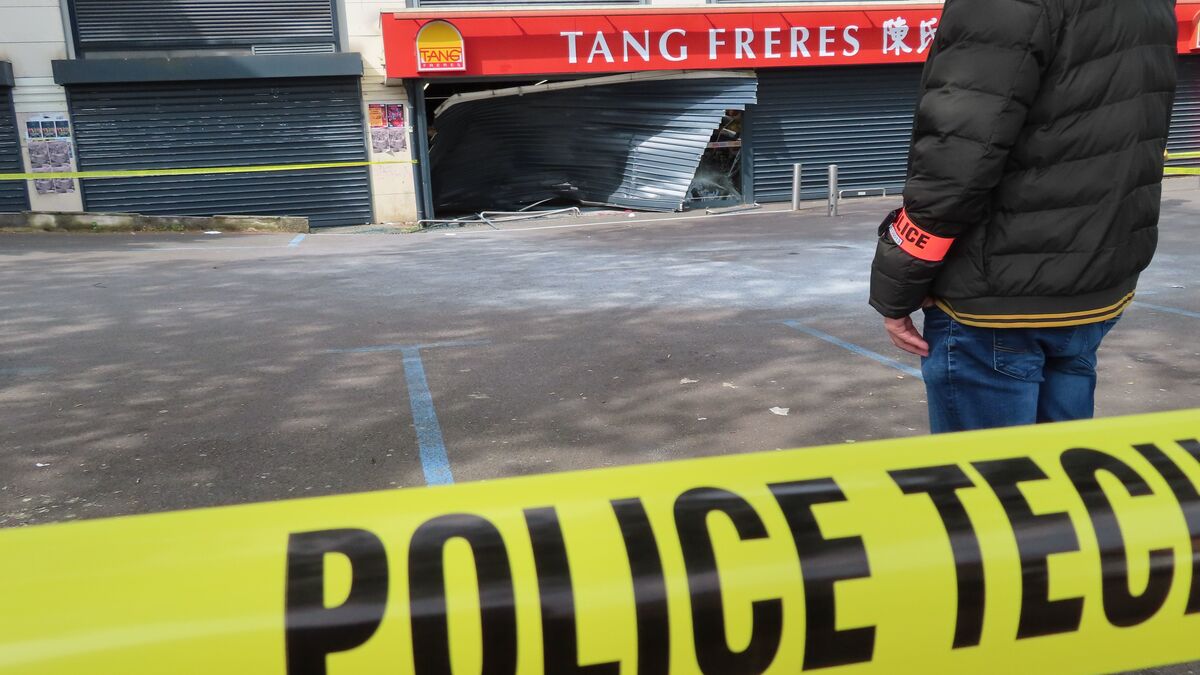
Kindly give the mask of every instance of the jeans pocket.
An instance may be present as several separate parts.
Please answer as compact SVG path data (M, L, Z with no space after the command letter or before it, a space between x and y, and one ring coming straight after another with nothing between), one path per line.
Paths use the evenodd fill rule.
M947 331L951 321L950 317L943 311L934 305L923 309L924 320L923 326L943 331Z
M1044 356L1033 338L1021 329L993 329L993 349L994 369L998 372L1018 380L1033 382L1041 382L1044 363Z
M1119 315L1118 317L1113 318L1106 321L1101 324L1101 333L1100 338L1103 339L1117 324L1121 318Z

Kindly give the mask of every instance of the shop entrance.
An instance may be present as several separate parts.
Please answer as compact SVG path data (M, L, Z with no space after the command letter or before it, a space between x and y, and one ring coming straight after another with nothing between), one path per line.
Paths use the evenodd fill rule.
M725 72L640 73L573 80L495 81L463 82L440 80L421 84L427 128L429 179L433 210L437 218L484 212L575 206L668 212L706 206L743 204L741 119L746 106L755 102L757 80L753 73Z
M744 165L742 161L743 146L742 129L744 110L726 110L719 126L713 133L701 158L701 162L688 192L685 209L740 205L746 202L743 181Z

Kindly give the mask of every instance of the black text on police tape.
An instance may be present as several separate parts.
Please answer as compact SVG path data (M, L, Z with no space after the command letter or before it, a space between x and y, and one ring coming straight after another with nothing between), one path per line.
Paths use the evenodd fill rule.
M1035 514L1017 486L1049 478L1032 458L1016 457L972 463L1001 504L1015 537L1021 565L1021 588L988 590L977 533L957 491L979 487L958 464L890 471L890 478L904 494L930 499L949 537L956 571L957 609L952 649L968 648L980 645L988 593L1020 593L1021 608L1016 640L1076 631L1080 627L1085 597L1049 599L1048 556L1079 550L1078 536L1066 512ZM287 670L290 675L326 674L326 656L366 644L384 619L390 581L386 549L378 536L361 528L292 533L288 542L285 629ZM407 549L413 667L417 675L451 674L443 549L450 540L463 539L472 549L480 594L483 674L516 673L518 636L517 594L505 543L498 528L482 515L452 514L432 518L416 529ZM685 562L696 661L705 674L763 673L775 659L783 634L783 599L758 600L752 604L753 629L749 645L738 652L728 648L716 557L706 522L709 512L724 512L743 541L768 537L762 519L749 502L731 491L704 486L683 492L674 503L675 535ZM869 553L860 537L825 538L813 514L813 505L846 500L833 478L772 484L768 486L786 520L796 552L805 601L805 671L872 660L874 653L875 626L838 629L834 585L839 581L870 577ZM1112 626L1131 627L1147 621L1161 609L1178 575L1171 549L1150 551L1150 579L1140 595L1130 592L1127 550L1112 507L1096 477L1103 472L1115 477L1134 498L1151 494L1151 488L1134 468L1111 454L1084 448L1063 451L1058 459L1090 517L1099 546L1103 612ZM524 510L535 561L545 673L618 675L619 662L579 664L575 603L562 527L556 510L550 506ZM638 674L663 675L669 672L671 635L665 573L659 547L663 533L654 529L639 498L612 500L611 507L625 545L634 587ZM1185 614L1200 613L1200 490L1158 445L1133 446L1166 481L1183 514L1191 544L1190 588ZM324 606L324 560L327 553L342 554L351 562L350 594L338 607ZM1177 445L1200 463L1200 440L1178 440Z

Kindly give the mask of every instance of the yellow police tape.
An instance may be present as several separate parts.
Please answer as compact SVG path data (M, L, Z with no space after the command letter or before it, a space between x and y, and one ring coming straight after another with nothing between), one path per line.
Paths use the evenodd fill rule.
M405 160L363 161L251 166L180 168L147 169L29 173L0 173L0 181L63 179L109 179L147 177L274 172L400 164L419 164L417 159ZM1168 167L1164 171L1165 175L1200 175L1200 169ZM1167 160L1200 158L1200 152L1166 155Z
M0 173L0 181L7 180L83 179L99 179L220 174L234 174L356 167L395 164L416 164L418 160L387 160L385 161L359 161L312 163L279 165L173 168L126 170L53 172L37 173Z
M1200 658L1200 410L1121 419L707 459L469 484L321 498L0 531L0 673L230 674L411 673L692 674L792 673L826 668L832 673L1104 673Z

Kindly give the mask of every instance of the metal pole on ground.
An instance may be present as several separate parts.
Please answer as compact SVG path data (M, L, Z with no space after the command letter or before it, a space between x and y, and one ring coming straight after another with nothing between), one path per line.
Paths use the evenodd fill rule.
M792 206L792 210L796 211L800 210L801 194L802 164L796 162L793 166Z
M839 200L838 181L838 165L829 165L828 170L829 193L828 202L828 214L832 217L838 215L838 204Z

